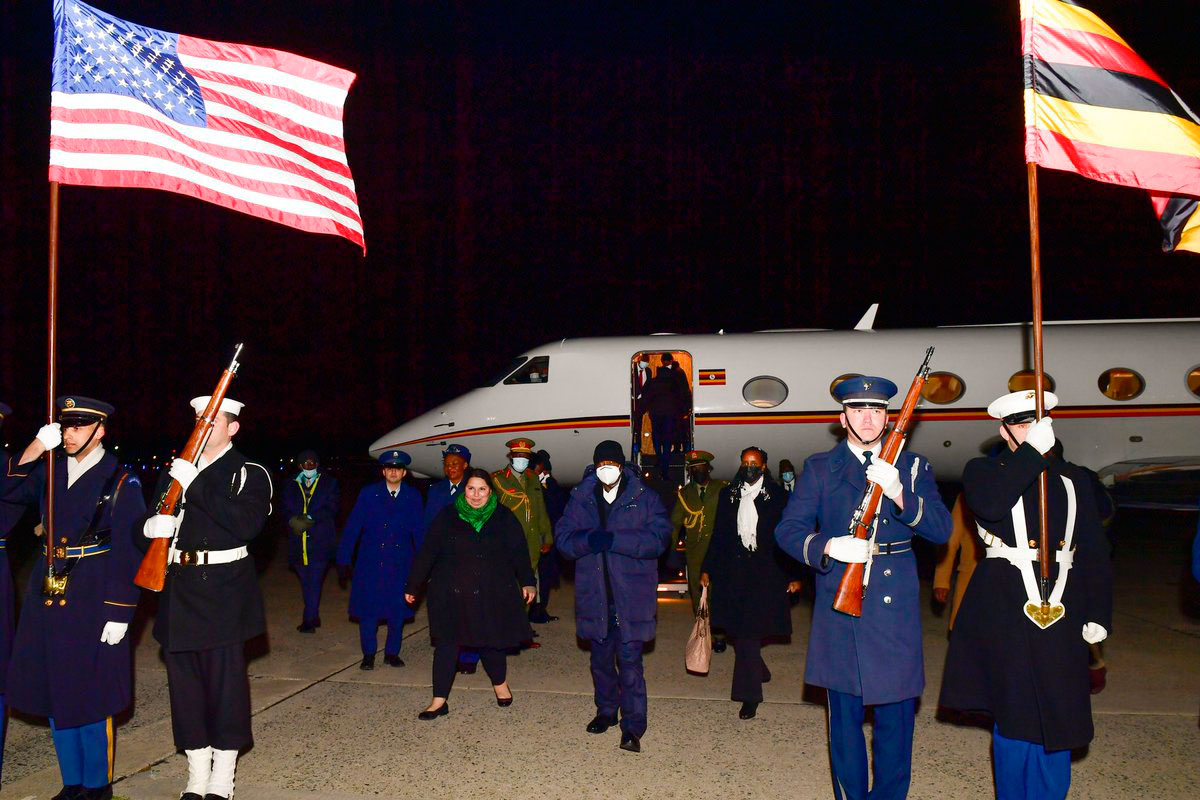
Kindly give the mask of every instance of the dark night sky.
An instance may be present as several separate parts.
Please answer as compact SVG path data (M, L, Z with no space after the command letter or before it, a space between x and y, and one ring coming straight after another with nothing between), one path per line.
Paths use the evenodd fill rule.
M356 181L370 255L343 240L303 233L166 192L63 187L61 213L60 388L109 398L119 407L119 441L179 445L190 430L185 400L209 390L237 340L248 345L234 395L248 402L247 429L257 448L306 440L352 454L401 420L468 389L514 354L546 340L590 335L852 325L871 301L882 300L881 327L1013 321L1030 315L1018 2L545 4L291 0L287 2L96 0L109 13L166 30L293 51L356 71L346 110L347 150ZM0 6L2 261L0 395L19 408L10 442L32 433L44 406L48 116L51 40L50 1ZM1045 310L1049 319L1196 315L1196 256L1160 254L1158 227L1144 193L1041 172ZM1095 0L1091 4L1190 104L1200 107L1199 16L1148 0Z

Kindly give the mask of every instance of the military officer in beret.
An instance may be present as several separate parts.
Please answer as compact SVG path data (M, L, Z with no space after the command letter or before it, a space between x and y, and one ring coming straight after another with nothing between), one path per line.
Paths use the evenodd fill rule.
M170 538L167 573L152 634L162 647L167 673L175 747L187 753L188 781L180 800L229 800L233 795L238 752L252 745L250 698L244 651L246 641L265 634L264 606L253 559L249 558L248 545L262 530L271 511L273 488L268 471L233 448L233 437L239 433L244 404L227 397L220 404L207 444L195 463L176 457L159 482L156 499L176 480L183 490L183 510L176 516L154 513L143 525L143 547L153 538ZM207 408L209 396L195 397L190 404L197 416Z
M1112 577L1108 543L1104 537L1090 477L1084 469L1049 454L1056 441L1050 415L1036 421L1034 391L1006 393L989 406L988 415L1000 420L1000 434L1007 447L996 456L973 459L964 470L963 487L966 500L976 519L986 556L977 566L964 595L951 635L940 701L947 708L985 711L994 718L993 737L994 775L998 800L1017 798L1065 798L1069 789L1071 750L1087 745L1093 738L1088 669L1088 645L1102 642L1112 628ZM1053 613L1043 616L1040 589L1038 482L1042 472L1047 473L1051 589L1048 608ZM1047 413L1058 404L1054 393L1043 393Z
M412 562L424 538L423 505L419 491L403 482L412 459L405 451L389 450L379 457L383 480L362 489L344 529L338 549L337 560L340 573L348 577L352 563L354 576L348 613L360 623L360 643L363 656L359 669L373 670L378 647L377 628L382 621L388 626L384 649L385 663L394 667L405 666L400 656L403 625L414 616L404 597L404 590Z
M10 657L14 626L14 596L11 570L7 555L7 537L24 513L24 508L18 504L0 500L0 775L2 775L3 747L6 728L4 721L6 717L5 698L5 680ZM8 452L0 447L0 459L4 463L0 473L0 497L3 497L8 477ZM11 407L0 401L0 430L5 420L13 413Z
M905 798L909 787L915 706L924 684L918 577L910 540L914 533L940 545L951 533L951 516L941 500L928 459L910 451L902 452L893 466L878 457L886 428L888 402L898 391L894 383L881 377L863 376L845 380L834 391L842 407L840 422L848 437L829 451L808 457L775 535L785 551L815 571L816 596L807 657L805 682L827 688L831 758L836 796L858 800L868 797L868 762L862 729L865 706L874 706L874 784L869 796L875 800ZM848 563L864 563L873 558L870 581L859 619L832 609L834 594ZM867 539L856 539L850 530L851 519L870 483L879 485L883 492L877 518L874 552Z
M340 490L336 477L320 471L318 454L309 448L301 452L297 459L301 467L294 480L286 483L282 489L281 506L289 526L288 552L289 564L296 572L300 580L304 604L302 622L296 629L302 633L313 633L321 625L319 610L322 589L326 572L335 558L337 543L336 519L340 506Z
M722 489L728 485L728 481L711 478L711 463L714 457L712 453L702 450L690 450L684 456L689 483L677 489L675 502L672 513L672 541L678 541L680 530L684 532L688 583L694 614L698 612L701 591L700 580L701 568L712 536L719 496ZM721 651L726 648L723 636L719 646L714 640L714 650Z
M554 538L541 484L537 476L529 467L535 444L530 438L518 437L507 442L509 466L492 473L491 477L501 503L511 510L523 527L529 550L531 565L536 578L541 554L549 552L554 545ZM539 588L537 603L541 601Z
M62 456L56 456L52 540L34 564L13 647L6 686L9 704L22 712L49 718L63 784L59 800L111 798L114 737L112 717L130 707L132 674L127 633L140 593L132 581L141 559L134 543L134 531L146 513L139 479L129 474L103 446L113 405L78 395L57 398L58 422L44 425L18 459L9 459L4 499L28 506L41 506L42 520L46 520L44 452L62 446ZM46 555L51 559L52 573L47 570Z

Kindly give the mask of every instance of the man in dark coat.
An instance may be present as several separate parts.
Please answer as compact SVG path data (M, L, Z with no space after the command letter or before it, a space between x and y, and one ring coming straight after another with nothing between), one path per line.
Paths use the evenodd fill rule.
M831 758L836 796L859 800L868 796L868 763L862 727L865 706L874 706L873 764L874 774L873 800L897 800L906 796L911 778L911 758L916 700L925 688L918 576L910 539L914 533L937 544L946 542L952 529L950 515L941 499L927 458L909 451L902 452L893 465L878 457L886 430L887 403L897 390L895 384L883 378L862 375L839 383L834 395L842 403L841 424L848 438L828 452L808 457L775 535L785 551L814 570L816 589L806 668L805 682L827 688ZM833 610L834 595L848 563L866 563L872 571L860 618ZM871 482L883 489L876 521L873 551L867 539L857 539L850 533L850 522Z
M24 509L21 505L0 499L0 776L2 776L3 750L6 732L5 682L10 657L14 626L14 593L11 569L7 555L7 537L23 515ZM0 498L4 497L8 476L8 452L0 447L0 460L4 464L0 471ZM8 405L0 402L0 429L12 410Z
M195 464L177 457L159 483L159 493L167 490L170 478L183 488L183 510L176 516L155 513L143 525L144 547L154 538L170 538L167 573L153 632L162 649L167 671L175 747L186 752L189 769L188 784L180 800L228 800L233 794L238 752L252 745L250 697L244 650L246 641L265 634L264 606L253 559L248 557L248 544L259 535L271 510L273 487L268 471L233 448L232 438L239 432L243 404L227 397L222 400L206 446ZM194 398L190 404L198 416L208 407L209 396Z
M663 480L670 480L669 469L677 440L677 429L684 424L682 419L691 409L690 392L686 378L676 365L672 353L664 353L661 357L661 364L654 376L646 384L642 394L642 403L651 420L652 434L659 472Z
M326 572L335 557L337 542L336 519L340 506L340 489L336 478L319 470L319 458L314 450L303 450L297 458L301 468L294 481L286 482L281 493L281 510L287 518L290 531L288 542L289 565L296 571L301 584L304 606L302 621L297 630L302 633L313 633L321 624L319 612L321 594Z
M413 617L413 611L404 600L403 591L413 559L421 544L424 529L422 500L419 491L403 482L412 458L404 451L392 450L380 456L383 480L364 488L360 493L343 532L337 558L340 573L347 577L350 573L352 563L354 576L349 608L350 616L358 619L360 627L360 643L363 656L359 669L373 670L378 647L377 628L382 621L388 626L384 649L385 663L394 667L405 666L399 655L403 639L403 625Z
M656 493L642 482L633 466L626 464L620 444L607 439L596 446L593 462L573 491L555 532L558 549L567 558L577 561L575 576L577 636L591 641L591 663L597 713L586 729L590 733L602 733L617 723L617 711L620 707L621 749L640 753L640 740L647 727L647 697L642 665L643 644L655 637L657 602L657 559L668 547L672 527L666 510Z
M63 456L55 459L52 562L54 577L48 574L45 548L33 567L16 634L7 679L8 701L14 709L49 719L64 785L58 798L111 798L114 716L128 708L132 699L130 652L126 634L140 594L132 582L141 559L134 545L134 530L146 514L139 481L125 471L103 445L112 406L88 397L58 397L59 422L43 426L19 459L8 460L6 500L40 508L45 522L46 471L43 454L63 444Z
M767 637L791 635L792 626L787 594L800 590L800 581L791 581L786 571L793 560L777 549L774 532L787 504L788 493L766 475L767 452L757 446L742 450L740 467L733 483L721 489L711 541L704 558L699 581L709 589L712 601L712 625L722 629L734 645L735 659L731 699L742 704L739 714L740 719L752 719L762 699L762 684L770 679L770 672L761 656L762 640Z
M1050 416L1035 421L1034 391L1007 393L989 406L989 415L1001 420L1000 433L1008 448L995 457L973 459L963 472L965 498L976 518L986 552L966 590L951 636L940 700L944 707L989 712L994 719L993 744L997 798L1020 798L1065 798L1070 784L1070 751L1088 744L1093 737L1088 670L1088 645L1104 640L1112 626L1112 580L1109 550L1100 526L1091 480L1082 468L1046 455L1056 441ZM1041 473L1047 473L1049 541L1052 552L1049 597L1043 605L1040 589L1038 482ZM1045 411L1055 407L1058 398L1045 392Z

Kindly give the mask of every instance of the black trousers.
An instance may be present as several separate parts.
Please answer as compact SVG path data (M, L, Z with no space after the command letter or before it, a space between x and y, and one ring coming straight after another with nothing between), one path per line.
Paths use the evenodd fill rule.
M250 697L243 642L207 650L165 653L175 747L180 750L199 749L210 746L223 750L242 750L252 745Z
M448 698L456 675L459 646L453 642L440 642L435 646L432 672L433 696ZM500 685L506 681L507 659L505 651L497 648L470 648L477 652L485 670L493 685Z
M762 683L769 674L761 654L762 640L758 638L731 638L735 653L735 660L731 693L731 699L740 702L762 702Z

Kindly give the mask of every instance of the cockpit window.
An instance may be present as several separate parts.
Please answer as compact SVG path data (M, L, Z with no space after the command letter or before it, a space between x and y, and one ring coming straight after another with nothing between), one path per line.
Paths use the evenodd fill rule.
M493 375L492 379L485 384L487 386L493 386L498 384L512 373L527 360L527 356L518 356L513 359L507 364L503 370Z
M515 384L535 384L548 382L548 356L539 356L531 359L514 373L504 380L504 384L508 385Z

